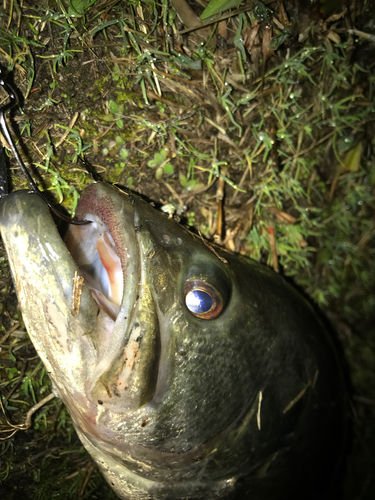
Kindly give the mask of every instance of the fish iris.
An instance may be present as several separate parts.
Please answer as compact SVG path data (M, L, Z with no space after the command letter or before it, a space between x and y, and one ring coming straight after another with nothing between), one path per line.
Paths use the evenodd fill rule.
M213 300L211 296L207 292L200 290L191 290L186 296L186 305L188 309L192 312L196 314L200 314L208 312L212 308L213 304Z

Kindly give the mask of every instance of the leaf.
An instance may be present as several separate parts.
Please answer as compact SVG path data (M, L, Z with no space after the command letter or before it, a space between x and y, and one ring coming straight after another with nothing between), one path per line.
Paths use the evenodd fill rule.
M112 113L102 116L103 121L108 122L112 122L114 119L114 117Z
M273 37L269 44L269 49L273 50L277 50L285 41L285 40L291 36L291 29L287 26L282 32L282 33L275 37Z
M303 248L307 246L307 243L300 231L301 226L299 225L294 225L292 226L288 226L286 234L287 239L286 237L288 243L293 246L297 248Z
M156 176L156 179L160 179L162 177L163 173L163 169L164 168L160 167L156 170L155 178Z
M343 160L341 165L343 169L348 170L353 172L357 172L359 168L362 156L363 149L363 145L360 141L355 147L348 151L348 152Z
M199 18L192 8L190 6L186 0L171 0L172 5L182 22L187 28L195 28L201 25Z
M119 108L117 103L115 101L111 100L110 100L108 104L109 104L109 108L111 113L113 114L118 113Z
M296 218L289 214L279 210L277 208L273 207L269 210L275 215L279 222L282 222L293 225L296 223Z
M196 183L195 179L191 179L187 184L186 187L188 191L193 190L196 184Z
M12 367L7 370L8 372L8 377L9 379L13 379L15 375L19 373L19 371L16 367Z
M70 0L69 5L68 12L68 16L71 17L81 17L85 12L88 6L88 1L86 0Z
M155 153L154 158L147 163L148 166L152 168L154 168L164 163L165 160L167 156L168 152L163 149L162 148L159 152Z
M261 22L266 22L266 23L270 21L272 17L272 11L263 4L262 2L258 1L256 6L254 10L254 14L256 19Z
M163 168L165 173L170 175L174 173L174 169L172 165L173 164L167 163L166 163Z
M125 160L127 159L129 155L129 151L125 148L122 148L120 152L120 156Z
M180 173L179 177L180 183L182 187L186 187L187 185L187 179L185 175L181 173Z
M262 45L263 60L263 64L265 64L268 59L272 56L274 52L270 47L270 43L272 39L272 26L270 25L264 27L262 32L263 36Z
M200 18L202 21L207 20L212 17L228 9L237 7L241 4L241 0L211 0L201 15Z
M89 36L90 36L91 39L96 33L105 29L114 24L117 24L121 21L118 19L113 19L115 20L111 20L97 27L91 32Z
M201 59L197 60L193 60L193 59L186 56L178 53L177 56L173 57L172 59L175 64L184 68L192 69L197 71L202 70L202 61Z
M147 166L149 166L151 168L155 168L159 163L154 159L152 159L147 162Z
M245 48L243 42L242 30L244 14L238 16L239 23L238 26L236 34L234 38L234 45L240 50L243 60L245 61L247 60Z
M162 157L162 161L163 161L167 158L168 154L168 148L162 148L164 149L160 149L158 154Z

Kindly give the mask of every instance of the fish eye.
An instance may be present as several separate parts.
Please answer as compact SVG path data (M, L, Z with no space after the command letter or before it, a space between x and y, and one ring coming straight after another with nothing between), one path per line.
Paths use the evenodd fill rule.
M206 282L201 280L188 280L185 284L184 290L185 302L186 306L191 313L197 317L203 319L208 319L208 320L217 318L222 311L224 306L224 302L220 293L212 286Z

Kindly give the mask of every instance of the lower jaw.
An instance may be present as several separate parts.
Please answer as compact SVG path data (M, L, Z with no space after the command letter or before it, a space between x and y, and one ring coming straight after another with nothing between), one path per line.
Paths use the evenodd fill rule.
M172 468L159 469L159 464L154 464L160 472L160 476L157 480L147 478L147 473L140 475L126 467L121 460L117 460L99 449L83 434L78 433L83 444L95 461L106 480L122 500L159 500L163 499L176 500L184 499L197 500L226 498L234 489L236 482L235 478L230 478L213 481L203 481L195 479L199 474L199 470L194 473L185 466L185 470ZM205 463L200 466L195 464L194 469L205 469ZM151 465L145 465L145 471Z

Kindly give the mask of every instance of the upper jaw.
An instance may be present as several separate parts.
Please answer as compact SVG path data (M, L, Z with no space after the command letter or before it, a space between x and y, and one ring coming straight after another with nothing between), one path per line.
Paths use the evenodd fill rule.
M107 228L120 256L123 278L123 294L115 322L99 308L85 282L83 286L78 316L73 316L71 310L73 285L75 273L81 274L80 268L71 256L75 254L74 247L77 235L92 231L91 224L84 226L70 226L65 240L74 242L69 250L62 240L47 207L39 196L22 191L13 193L0 203L0 225L17 289L25 322L33 342L54 382L58 392L73 414L79 405L81 415L85 406L97 415L99 401L116 411L125 413L146 404L153 394L151 379L157 370L158 336L158 323L155 308L140 254L135 227L133 206L127 195L106 184L98 183L88 187L83 194L77 210L77 216L82 219L88 212L95 216L97 224ZM133 362L125 368L125 358Z
M75 272L79 270L63 242L46 205L38 195L24 191L18 191L10 195L0 203L0 228L12 271L24 320L34 345L60 393L65 394L65 387L69 387L73 393L82 393L89 366L96 364L97 354L93 344L93 338L96 334L98 309L87 287L83 287L80 303L80 312L78 316L71 315L72 290Z

